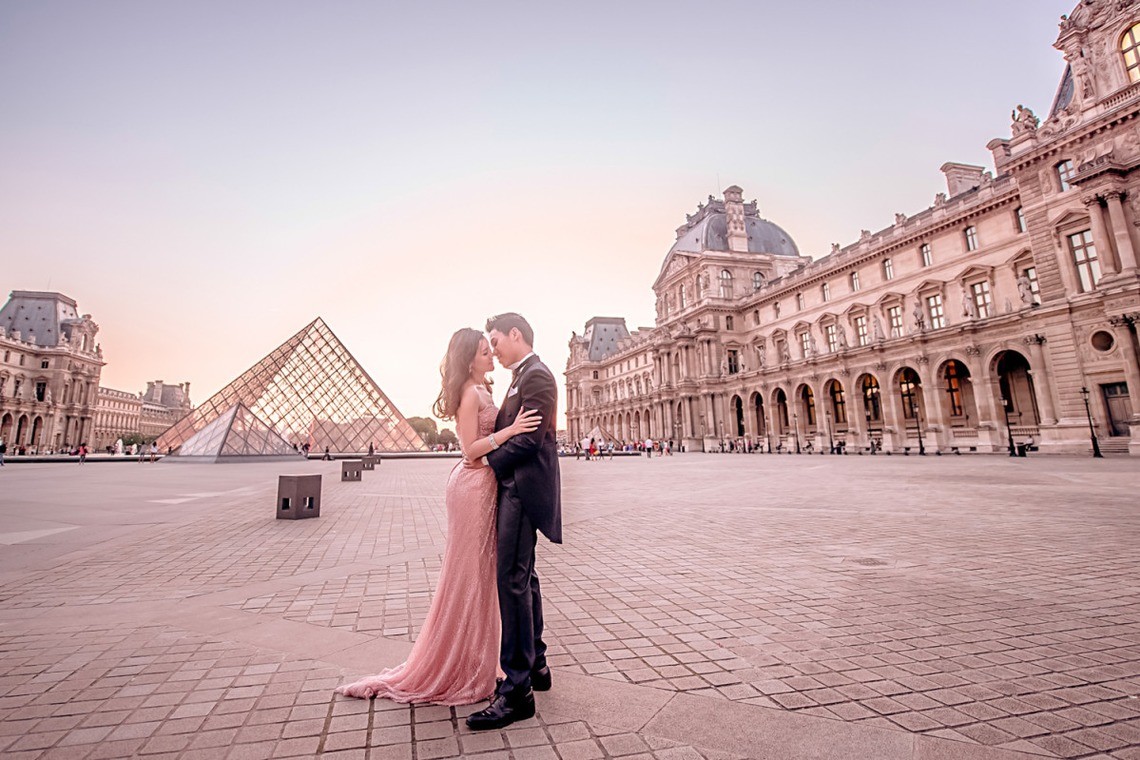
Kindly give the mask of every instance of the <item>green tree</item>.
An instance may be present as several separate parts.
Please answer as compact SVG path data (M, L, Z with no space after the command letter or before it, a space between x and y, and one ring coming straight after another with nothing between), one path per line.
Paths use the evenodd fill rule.
M406 420L420 436L428 446L435 446L439 441L439 436L435 419L424 417L410 417Z
M457 437L453 431L447 428L445 428L440 430L438 437L438 442L443 445L447 445L450 444L457 447L459 443Z

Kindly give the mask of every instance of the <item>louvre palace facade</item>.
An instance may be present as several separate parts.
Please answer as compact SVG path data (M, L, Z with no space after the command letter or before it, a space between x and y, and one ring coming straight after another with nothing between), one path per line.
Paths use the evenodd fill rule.
M1068 62L1049 113L1042 118L1020 105L1011 115L1011 135L989 142L995 169L955 163L943 165L948 190L915 215L896 214L894 224L813 260L802 255L787 232L764 218L736 185L698 205L680 228L655 281L656 325L629 331L621 317L594 317L572 338L566 374L568 435L574 441L596 428L619 440L669 439L691 451L718 449L728 441L750 441L768 451L827 450L840 443L849 451L999 452L1027 442L1046 452L1089 452L1090 421L1104 450L1140 454L1140 379L1136 326L1140 310L1140 4L1118 0L1085 0L1061 22L1055 46Z

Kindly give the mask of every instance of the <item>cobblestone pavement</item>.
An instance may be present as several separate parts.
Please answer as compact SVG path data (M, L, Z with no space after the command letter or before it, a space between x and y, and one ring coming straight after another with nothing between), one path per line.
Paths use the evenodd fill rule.
M398 663L406 653L428 609L444 539L442 489L453 461L386 461L361 483L341 483L327 462L297 465L326 476L320 519L277 522L272 507L278 465L19 465L0 471L0 750L4 758L253 758L286 757L403 758L845 758L1140 758L1140 511L1140 465L1127 459L960 457L805 457L681 455L670 458L563 461L566 544L538 549L556 688L539 698L539 716L498 733L472 734L462 725L469 708L412 707L334 697L331 689L344 679Z

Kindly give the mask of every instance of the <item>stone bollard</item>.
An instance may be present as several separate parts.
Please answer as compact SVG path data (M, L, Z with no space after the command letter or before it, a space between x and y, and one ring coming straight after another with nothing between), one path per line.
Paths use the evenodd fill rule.
M367 455L362 458L362 469L365 471L373 471L380 458L374 455Z
M362 474L363 464L361 460L342 460L341 478L342 482L347 481L362 481Z
M302 475L280 475L277 499L277 519L300 519L320 516L321 474L306 474Z

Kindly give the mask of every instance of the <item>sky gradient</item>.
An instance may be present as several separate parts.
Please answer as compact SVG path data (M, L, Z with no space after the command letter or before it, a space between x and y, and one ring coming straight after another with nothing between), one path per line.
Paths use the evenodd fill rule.
M845 3L634 3L254 2L55 2L0 3L0 290L59 290L98 321L106 362L102 385L140 391L148 380L189 381L198 404L318 315L323 317L406 416L426 416L438 390L440 361L452 331L508 309L527 315L536 331L536 348L562 382L570 333L594 315L626 316L630 327L654 324L652 283L680 225L699 201L736 183L813 258L892 222L894 212L917 213L946 188L938 168L946 160L991 165L987 140L1009 136L1009 112L1020 102L1046 115L1064 66L1054 42L1059 14L1071 12L1074 0Z

